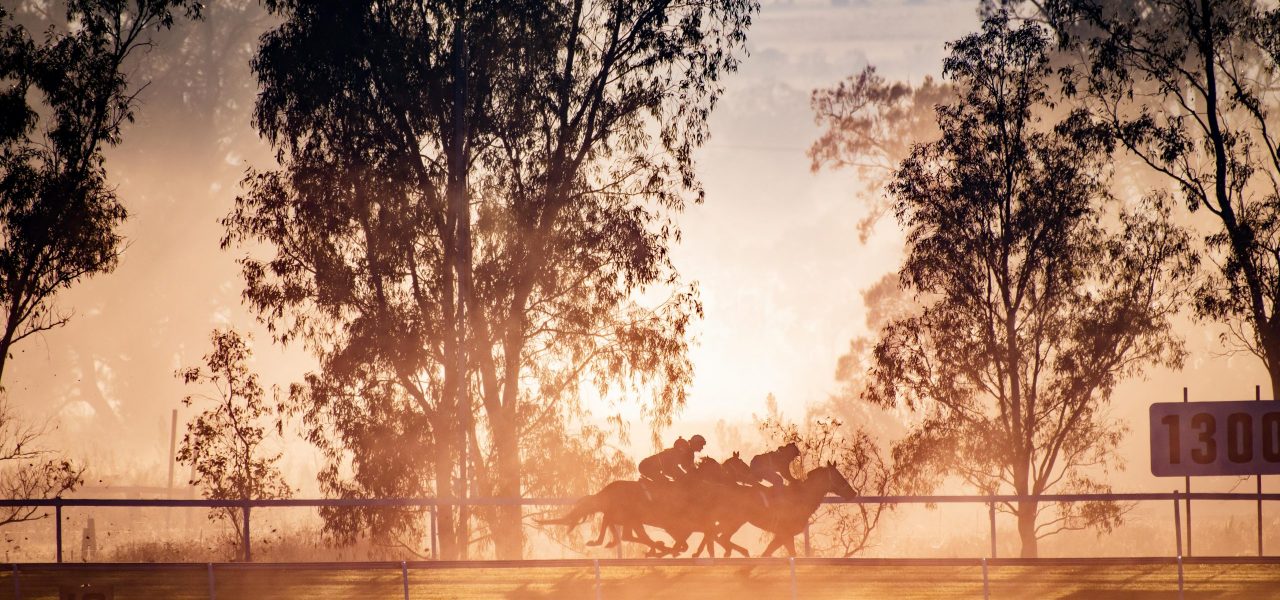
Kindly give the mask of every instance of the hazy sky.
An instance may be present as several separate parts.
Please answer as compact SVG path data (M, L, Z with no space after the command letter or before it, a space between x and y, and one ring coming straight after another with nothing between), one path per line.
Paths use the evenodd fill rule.
M853 336L866 332L860 291L897 267L902 239L889 221L865 245L859 243L855 224L865 213L865 204L854 195L859 188L851 172L811 173L804 151L820 135L808 103L812 89L829 86L873 63L886 78L916 80L939 73L945 43L977 27L976 2L964 0L952 2L872 2L835 6L830 1L767 4L749 34L750 57L728 83L727 92L712 119L712 140L700 156L701 171L707 188L707 203L689 210L682 222L686 239L676 252L677 267L688 277L700 281L707 315L700 329L701 344L694 355L698 371L687 416L694 420L763 411L766 393L775 393L781 405L798 411L808 402L820 400L833 390L835 362Z
M683 215L684 240L675 250L675 263L686 279L699 282L706 316L697 326L696 378L679 432L720 419L746 421L761 411L770 392L793 417L835 390L834 367L852 337L865 333L860 291L897 267L901 252L901 232L888 220L862 245L854 227L865 210L851 172L811 174L804 151L818 134L807 101L813 88L831 85L871 63L890 79L918 80L939 73L945 43L977 28L976 1L816 1L767 2L748 35L751 54L733 76L712 120L712 139L698 157L708 201ZM215 26L219 8L212 7L207 22L180 25L148 59L161 64L122 146L109 151L108 170L132 215L124 229L130 243L117 272L82 283L61 297L60 306L76 311L69 326L21 346L6 383L14 403L30 415L56 415L62 426L57 439L107 474L153 482L167 452L169 416L184 391L172 375L176 368L195 364L207 349L209 328L228 323L257 332L258 368L270 383L287 384L309 366L305 354L275 349L239 302L240 282L234 254L217 250L222 230L217 220L230 210L246 166L270 167L271 155L248 122L254 94L246 63L258 34L271 23L259 13L233 25ZM1123 385L1115 413L1131 421L1131 472L1146 473L1146 404L1179 399L1181 385L1192 385L1195 399L1249 398L1264 374L1252 357L1213 357L1215 329L1199 325L1187 330L1193 355L1186 373L1154 373L1150 380ZM310 483L306 460L285 467L294 484Z

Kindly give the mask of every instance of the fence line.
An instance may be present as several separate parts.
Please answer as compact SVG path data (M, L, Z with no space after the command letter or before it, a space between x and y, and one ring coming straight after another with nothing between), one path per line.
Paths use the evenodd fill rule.
M402 497L397 498L329 498L295 499L148 499L78 498L0 499L0 507L145 507L240 508L334 507L399 507L519 505L526 506L571 505L581 498L553 497L509 498L493 497L449 498ZM864 496L848 499L832 496L825 497L823 502L829 504L927 504L960 503L987 504L992 502L1009 503L1024 501L1053 502L1119 501L1144 501L1182 499L1203 500L1251 500L1280 501L1280 493L1214 492L1140 492L1136 493L1019 495L1009 494L979 495L902 495Z
M36 499L0 499L0 507L51 507L55 509L56 563L63 563L62 538L62 509L68 507L230 508L243 509L242 524L244 540L243 563L251 563L251 509L256 508L416 507L430 509L432 557L438 556L436 545L436 509L442 506L549 506L574 504L579 498L549 497L519 498L482 497L464 499L411 497L393 498L230 499L138 499L60 498ZM997 559L995 505L1030 501L1041 503L1106 501L1126 502L1175 500L1175 528L1177 536L1177 557L1182 555L1182 529L1176 502L1184 500L1231 501L1280 501L1280 493L1195 492L1189 493L1175 491L1168 493L1143 492L1135 493L1015 495L1011 494L971 495L902 495L866 496L848 499L831 496L824 498L824 504L986 504L989 508L991 552L989 558ZM807 526L805 532L805 554L809 555ZM1262 523L1259 517L1258 528L1261 536Z

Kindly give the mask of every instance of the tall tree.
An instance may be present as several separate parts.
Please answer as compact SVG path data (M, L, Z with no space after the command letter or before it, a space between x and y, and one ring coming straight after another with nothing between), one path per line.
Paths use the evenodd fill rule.
M192 0L138 0L134 3L102 0L76 0L67 3L65 26L50 29L44 39L37 42L0 7L0 302L4 311L0 342L0 377L15 345L33 335L66 324L70 314L56 310L55 295L85 277L111 271L117 260L122 239L116 230L127 214L107 181L102 149L120 142L122 124L134 118L132 112L140 87L129 82L128 63L138 50L150 46L153 32L171 27L176 11L198 18L201 4Z
M645 409L659 427L682 405L691 370L687 357L687 323L701 311L695 294L680 285L666 251L679 232L671 218L690 197L700 199L691 151L706 139L706 123L724 72L733 69L756 3L749 0L528 3L484 1L433 3L407 1L371 4L355 2L270 2L285 22L266 36L255 65L264 89L258 103L258 126L280 151L282 171L250 174L247 193L227 220L227 243L266 242L276 253L267 260L245 258L246 297L285 341L301 338L322 364L293 395L330 462L321 479L330 493L349 495L479 494L512 497L541 492L547 480L524 471L522 456L553 450L532 445L583 418L580 394L587 385L607 399L631 385L656 390ZM505 507L481 514L500 557L519 557L523 541L520 507ZM351 532L368 525L384 533L413 533L414 515L400 512L332 515L331 526ZM447 557L464 555L471 539L468 515L462 510L441 514L442 545ZM639 291L655 286L672 290L669 301L645 308L632 300Z
M204 366L181 369L176 375L186 384L211 388L213 393L190 394L181 399L184 406L190 407L198 403L207 406L189 422L176 459L192 467L194 478L190 484L199 488L205 497L211 499L271 499L288 498L292 493L277 465L281 452L270 453L268 442L272 413L257 375L248 368L253 353L237 330L214 330L211 336L212 349L204 358ZM241 525L243 508L212 508L209 518L222 521L232 531L237 547L243 549L249 542ZM275 427L277 436L283 427L276 418Z
M1273 397L1280 398L1280 159L1275 88L1280 77L1280 8L1265 9L1253 0L1180 0L1165 2L1105 2L1097 0L1062 0L1045 4L1039 11L1059 26L1065 44L1082 59L1069 78L1092 108L1110 122L1115 137L1128 151L1176 185L1190 211L1207 210L1217 230L1205 239L1217 269L1195 295L1199 315L1227 323L1226 344L1255 354L1269 371Z
M958 476L986 493L1011 492L1033 498L999 507L1017 518L1023 556L1036 556L1040 538L1067 529L1114 527L1122 516L1122 507L1112 503L1061 504L1052 517L1040 518L1047 508L1033 497L1050 492L1106 492L1105 472L1121 464L1114 451L1125 428L1106 415L1114 384L1152 364L1179 366L1184 352L1169 323L1194 264L1186 235L1169 224L1165 197L1154 193L1139 206L1124 208L1107 193L1106 168L1113 144L1106 127L1082 110L1070 110L1057 123L1046 34L1034 23L1012 28L1005 12L986 19L981 30L952 44L943 71L957 86L957 97L936 109L941 139L915 147L890 184L895 214L907 232L907 255L899 277L921 306L917 314L892 321L874 350L873 385L865 397L876 403L909 407L919 414L919 421L894 451L906 482L928 489L947 476Z

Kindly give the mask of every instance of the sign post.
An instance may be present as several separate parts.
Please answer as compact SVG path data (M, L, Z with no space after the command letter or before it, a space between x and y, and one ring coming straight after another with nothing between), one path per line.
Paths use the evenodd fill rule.
M1256 477L1258 499L1256 504L1257 514L1257 537L1258 557L1263 556L1262 494L1262 476L1259 472ZM1255 401L1261 402L1261 394L1260 385L1255 385Z
M1191 491L1190 476L1184 476L1184 488L1187 494L1186 501L1186 552L1187 556L1192 556L1192 514L1191 499L1190 495ZM1183 404L1189 401L1187 387L1183 387Z

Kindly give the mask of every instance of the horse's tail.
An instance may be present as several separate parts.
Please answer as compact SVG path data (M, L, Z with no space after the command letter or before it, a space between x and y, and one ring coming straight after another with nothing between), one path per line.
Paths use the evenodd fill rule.
M592 494L581 499L575 503L570 511L565 515L559 518L543 519L535 519L536 523L550 525L567 525L571 530L595 513L603 511L603 507L600 506L601 502L599 498L599 494Z

